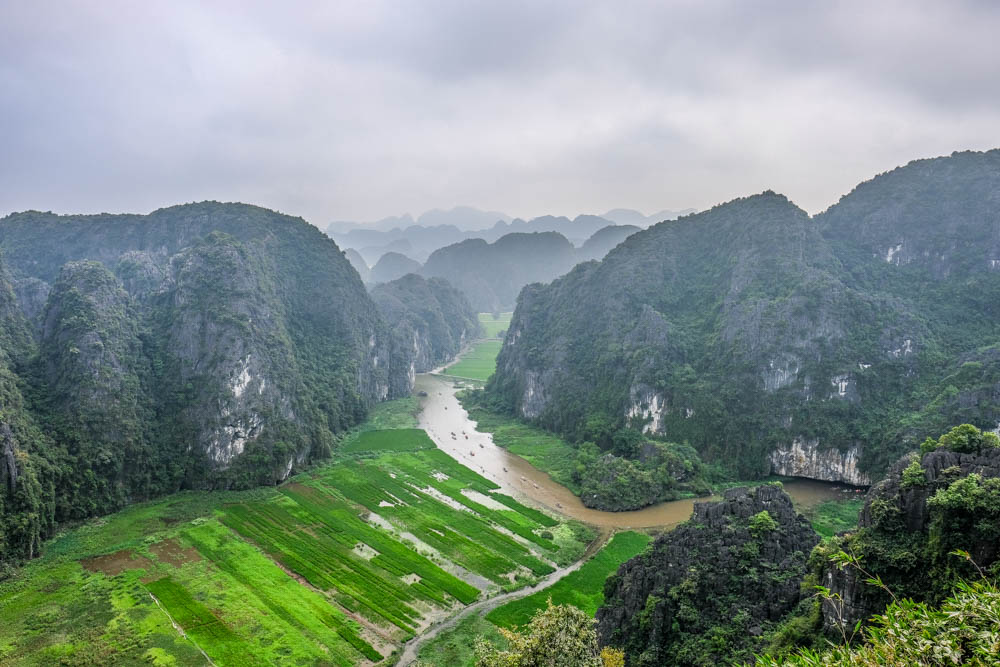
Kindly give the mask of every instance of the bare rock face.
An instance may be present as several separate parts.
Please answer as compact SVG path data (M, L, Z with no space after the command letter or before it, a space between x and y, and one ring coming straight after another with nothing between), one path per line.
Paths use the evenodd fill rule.
M258 271L248 270L254 261L249 249L230 237L215 235L173 257L171 275L176 287L170 294L171 325L166 344L176 362L179 384L193 386L195 392L182 412L183 419L196 427L192 446L203 451L210 467L219 470L227 469L244 451L247 445L264 434L269 422L294 419L292 400L294 387L279 374L279 370L294 368L288 334L281 325L281 319L271 306L274 298Z
M819 539L805 518L797 514L788 495L778 486L768 485L727 490L721 502L696 503L691 520L656 539L649 551L623 564L605 583L605 604L597 611L599 642L624 649L630 665L673 665L704 664L708 658L718 665L749 657L758 638L785 615L799 602L799 582L805 573L808 554ZM709 632L726 637L711 650L703 639Z
M0 423L0 490L6 488L8 494L13 494L17 486L18 474L18 469L15 457L15 444L12 431L6 423Z
M851 484L857 486L869 486L871 482L868 474L859 469L862 451L859 444L844 450L833 448L821 448L818 439L806 440L802 438L795 438L790 445L771 451L770 458L772 474L799 477Z

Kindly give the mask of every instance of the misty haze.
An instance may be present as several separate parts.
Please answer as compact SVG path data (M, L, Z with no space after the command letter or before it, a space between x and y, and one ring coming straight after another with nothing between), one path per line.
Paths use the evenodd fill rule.
M94 2L0 2L0 665L285 665L409 667L547 667L1000 665L1000 40L1000 5L972 0L947 3L521 2Z

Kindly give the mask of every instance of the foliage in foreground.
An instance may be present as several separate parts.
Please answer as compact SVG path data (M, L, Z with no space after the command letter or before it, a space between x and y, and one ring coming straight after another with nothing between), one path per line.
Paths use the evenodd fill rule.
M594 619L573 605L553 605L550 600L546 609L536 612L524 632L501 629L502 633L509 643L509 648L499 649L482 640L476 642L477 667L614 667L624 664L623 654L613 649L598 650Z
M873 624L861 630L864 641L860 646L839 646L823 652L806 649L784 660L766 656L758 658L757 664L768 667L783 665L807 667L819 666L890 665L997 665L1000 654L1000 591L995 583L984 580L973 583L960 582L954 594L937 609L925 603L904 599L891 603L883 614L874 617Z

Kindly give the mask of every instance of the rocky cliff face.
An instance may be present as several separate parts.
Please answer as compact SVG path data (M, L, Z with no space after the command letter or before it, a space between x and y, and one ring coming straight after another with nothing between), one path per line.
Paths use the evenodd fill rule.
M896 596L938 602L948 594L957 577L976 579L980 574L969 564L949 554L955 549L966 550L984 571L1000 561L1000 442L994 434L963 425L923 448L926 453L906 455L892 467L887 477L871 488L859 517L859 531L842 538L833 548L841 548L860 557L865 570L882 578ZM842 602L827 601L823 606L824 625L833 632L841 622L851 629L855 623L883 611L889 599L883 591L865 582L869 575L849 567L841 569L823 561L819 572L820 582L842 598Z
M827 212L812 218L781 196L771 192L730 202L699 214L659 224L630 236L599 262L583 263L547 286L528 286L523 290L488 392L512 411L577 440L596 438L590 423L637 429L675 442L690 441L705 460L718 462L741 476L763 476L774 470L861 484L889 466L902 453L956 419L991 428L1000 420L992 393L1000 380L1000 367L992 352L1000 341L1000 273L986 266L1000 240L996 194L1000 189L1000 150L915 162L862 185Z
M8 261L0 270L0 338L8 379L0 405L0 423L9 424L13 443L0 457L9 480L12 459L18 474L13 496L0 507L0 523L21 524L31 510L21 491L36 483L53 494L32 495L33 503L48 503L43 516L78 518L114 510L127 503L183 488L238 487L279 482L299 466L330 453L339 434L361 420L373 402L407 394L412 343L400 351L354 270L334 243L304 221L251 206L209 202L158 210L148 216L58 216L31 211L0 219L0 248ZM16 392L18 381L31 388L29 405ZM51 524L39 517L35 533L41 536ZM0 554L26 552L9 541Z
M726 490L722 502L697 503L690 521L656 539L649 551L623 564L605 585L605 604L597 611L599 643L624 648L629 665L656 665L723 664L749 657L759 638L799 602L799 583L806 570L807 555L819 539L806 520L795 512L789 497L777 486L766 485L752 489L742 488Z
M859 469L861 457L861 447L856 445L845 450L834 448L822 448L818 440L806 440L796 437L789 446L776 448L770 455L771 469L773 474L847 483L858 486L867 486L871 484L869 475Z

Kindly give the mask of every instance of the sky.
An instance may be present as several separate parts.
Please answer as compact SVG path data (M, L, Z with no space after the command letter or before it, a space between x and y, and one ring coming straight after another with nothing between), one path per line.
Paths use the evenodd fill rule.
M828 208L857 183L914 159L1000 146L1000 2L740 1L645 2L580 0L276 2L233 1L0 0L0 215L29 208L59 212L147 212L163 206L199 200L245 201L301 216L323 228L331 220L368 220L465 204L523 217L599 213L618 206L644 210L699 208L773 188L812 213Z

